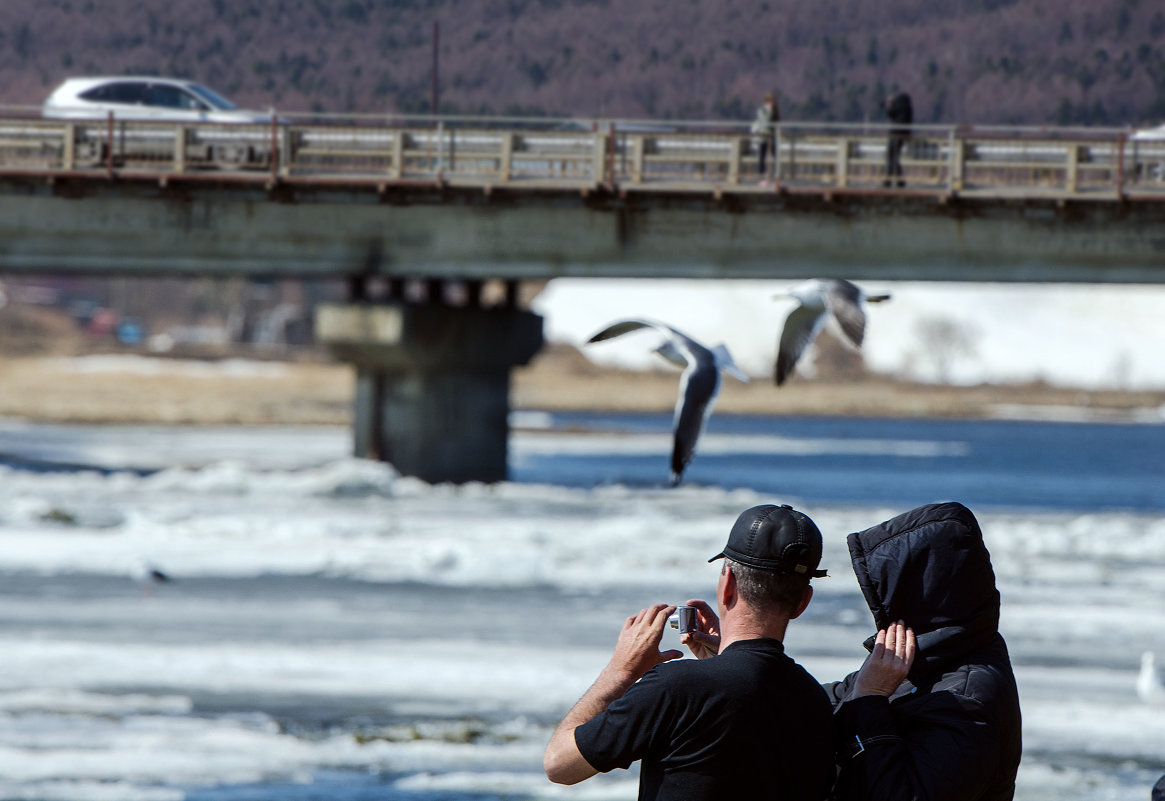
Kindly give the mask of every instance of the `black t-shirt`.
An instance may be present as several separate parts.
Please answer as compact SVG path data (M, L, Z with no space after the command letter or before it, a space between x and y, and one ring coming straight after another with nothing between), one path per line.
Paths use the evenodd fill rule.
M642 760L639 798L643 801L674 801L678 799L780 799L784 801L817 801L827 794L833 777L832 708L820 684L784 653L782 642L772 638L732 642L720 655L704 660L681 660L664 663L652 669L600 715L575 729L575 742L586 761L600 772L629 767L634 760Z

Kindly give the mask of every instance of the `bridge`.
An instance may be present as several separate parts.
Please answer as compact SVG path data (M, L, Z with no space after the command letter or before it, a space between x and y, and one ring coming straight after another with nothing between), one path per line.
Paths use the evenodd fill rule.
M885 126L781 123L771 131L771 154L762 173L758 139L740 124L708 123L397 117L298 118L274 114L270 125L180 124L115 120L57 121L22 115L0 119L0 273L330 277L348 281L352 303L320 308L316 333L357 370L356 453L390 460L400 469L434 481L504 478L509 369L530 359L541 345L541 319L517 307L517 281L558 277L796 278L813 275L885 280L1162 282L1165 278L1165 143L1124 130L915 126L901 142L901 176L886 175L887 146L897 134ZM503 281L505 302L483 308L482 284ZM420 296L406 294L406 282L421 286Z
M375 248L385 276L541 279L555 276L774 277L824 273L860 278L938 280L1160 281L1165 241L1151 230L1165 199L1165 140L1141 140L1123 130L915 126L902 154L904 187L883 188L887 127L784 123L774 127L775 158L761 177L756 142L743 125L409 118L367 118L297 122L280 117L269 126L210 126L116 121L64 122L33 118L0 120L0 268L6 271L295 276L350 275Z

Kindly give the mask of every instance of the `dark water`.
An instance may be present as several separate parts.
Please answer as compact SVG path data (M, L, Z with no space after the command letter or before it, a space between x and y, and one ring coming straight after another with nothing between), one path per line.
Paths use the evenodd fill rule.
M715 414L684 476L684 485L746 488L812 504L908 506L954 498L979 509L1092 511L1107 509L1150 512L1165 511L1165 424L736 416ZM29 425L0 427L0 465L36 472L90 470L146 473L177 464L197 466L228 458L262 465L264 453L295 453L269 465L286 469L344 458L349 448L348 432L290 429L272 434L269 429ZM518 435L511 440L510 476L514 481L580 487L620 484L643 489L668 485L671 414L554 413L549 431ZM522 437L553 437L554 433L580 434L595 443L581 454L549 447L527 448ZM650 447L623 448L638 435L652 435ZM113 450L120 458L94 458Z
M1165 425L1135 424L730 416L718 415L711 419L704 438L711 444L718 434L757 440L780 437L808 447L793 453L749 445L742 453L713 447L708 454L698 449L684 476L684 484L751 489L820 504L882 504L906 506L953 498L977 508L1084 511L1110 509L1165 512ZM510 470L514 480L585 487L611 483L650 487L667 483L669 448L656 455L636 453L566 454L519 454ZM671 432L670 415L552 414L553 430L633 434ZM887 440L919 444L910 454L862 453L863 445L876 452Z

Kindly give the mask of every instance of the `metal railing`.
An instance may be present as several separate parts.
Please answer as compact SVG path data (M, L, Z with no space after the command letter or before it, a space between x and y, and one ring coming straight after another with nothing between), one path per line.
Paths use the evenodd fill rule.
M760 171L760 137L745 126L725 123L449 117L300 117L280 114L269 124L182 124L117 120L65 121L13 116L0 119L0 173L195 180L204 178L270 182L429 183L460 187L692 192L905 192L1010 198L1165 199L1165 138L1151 139L1124 129L990 127L918 125L904 135L884 125L781 123L772 128L765 174ZM888 172L891 150L897 150L900 172Z

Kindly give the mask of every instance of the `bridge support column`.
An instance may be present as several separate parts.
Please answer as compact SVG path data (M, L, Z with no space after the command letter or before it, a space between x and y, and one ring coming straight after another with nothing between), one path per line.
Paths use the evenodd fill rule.
M530 312L507 308L491 309L395 304L328 304L317 308L316 335L338 359L353 364L357 371L354 436L354 455L391 462L400 472L431 482L499 481L507 478L507 454L510 369L528 362L542 346L542 318Z

